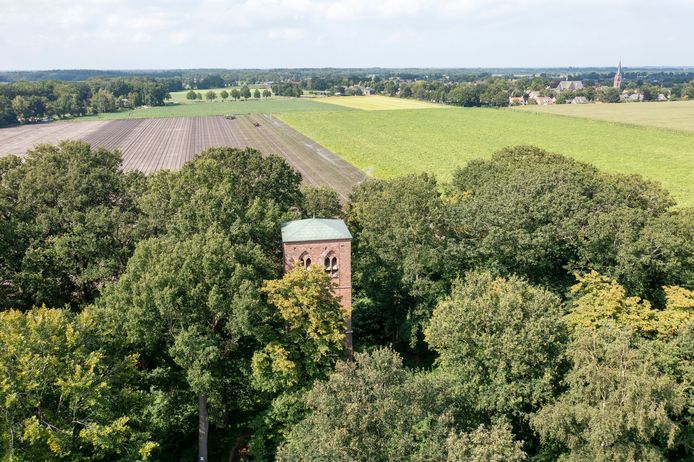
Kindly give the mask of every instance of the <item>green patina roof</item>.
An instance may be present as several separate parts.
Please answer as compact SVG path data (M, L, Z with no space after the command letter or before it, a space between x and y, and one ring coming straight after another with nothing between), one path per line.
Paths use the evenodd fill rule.
M312 219L297 220L284 223L281 228L283 242L300 242L344 239L351 239L353 238L343 220L337 219L311 218Z

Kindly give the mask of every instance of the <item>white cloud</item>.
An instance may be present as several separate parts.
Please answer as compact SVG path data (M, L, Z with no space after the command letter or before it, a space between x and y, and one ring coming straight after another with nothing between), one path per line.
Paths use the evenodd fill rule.
M297 40L301 39L306 35L306 31L304 29L287 27L288 28L283 28L270 30L267 34L267 38L271 40Z
M674 44L694 43L694 29L688 23L694 15L694 0L662 0L661 11L677 11L677 14L652 14L652 3L642 0L585 0L580 6L548 0L203 0L196 3L178 0L0 0L0 68L107 67L111 68L164 67L216 67L224 62L219 47L228 50L235 67L324 66L501 66L606 65L622 54L626 63L694 65L682 60L693 59ZM630 43L625 51L622 38ZM290 45L301 40L301 48Z

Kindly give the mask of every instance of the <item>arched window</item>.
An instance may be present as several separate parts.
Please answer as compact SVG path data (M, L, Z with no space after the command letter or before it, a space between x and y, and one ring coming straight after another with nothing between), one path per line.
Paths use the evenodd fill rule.
M337 277L338 267L337 259L333 252L331 252L324 258L324 271L332 277Z
M302 253L298 261L299 261L299 265L304 268L308 268L311 264L311 259L307 252L303 252L305 253Z

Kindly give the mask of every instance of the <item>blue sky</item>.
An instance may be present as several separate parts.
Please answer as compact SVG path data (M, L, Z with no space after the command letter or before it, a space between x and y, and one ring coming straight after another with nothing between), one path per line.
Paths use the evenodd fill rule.
M71 68L112 69L326 67L524 67L614 66L621 56L625 66L663 65L694 66L691 46L694 42L694 0L593 0L573 1L525 0L509 1L485 0L156 0L0 0L0 70Z

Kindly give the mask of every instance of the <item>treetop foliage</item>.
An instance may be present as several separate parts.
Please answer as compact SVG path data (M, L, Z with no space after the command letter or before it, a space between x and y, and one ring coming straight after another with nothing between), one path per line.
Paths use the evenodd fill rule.
M209 447L209 460L501 461L688 460L694 453L694 367L694 216L691 209L676 208L666 190L639 177L603 173L587 164L529 146L511 147L459 169L449 184L422 173L389 180L370 179L356 186L344 208L337 193L326 188L301 188L301 176L282 159L250 149L215 148L203 152L180 170L146 175L122 172L120 154L75 141L36 147L26 158L0 157L0 346L0 460L192 460L198 438ZM332 281L319 266L283 273L280 226L284 221L313 216L344 216L353 235L353 323L356 349L355 362L344 362L344 312L332 293Z
M95 336L95 320L87 313L77 314L64 310L41 307L24 313L14 310L0 311L0 402L4 403L0 412L2 435L0 446L3 454L11 454L11 459L21 461L44 460L92 461L109 460L120 461L149 460L157 446L151 437L142 418L133 412L149 398L139 391L136 384L140 377L136 365L138 359L136 355L120 356L104 351Z
M25 162L13 157L3 159L0 171L0 210L4 210L2 229L4 256L0 269L0 305L25 309L41 304L76 305L87 303L94 299L100 286L113 279L122 271L134 247L134 225L138 221L137 192L143 180L139 173L122 173L120 152L101 149L92 150L87 142L65 141L56 146L40 145L28 152Z

